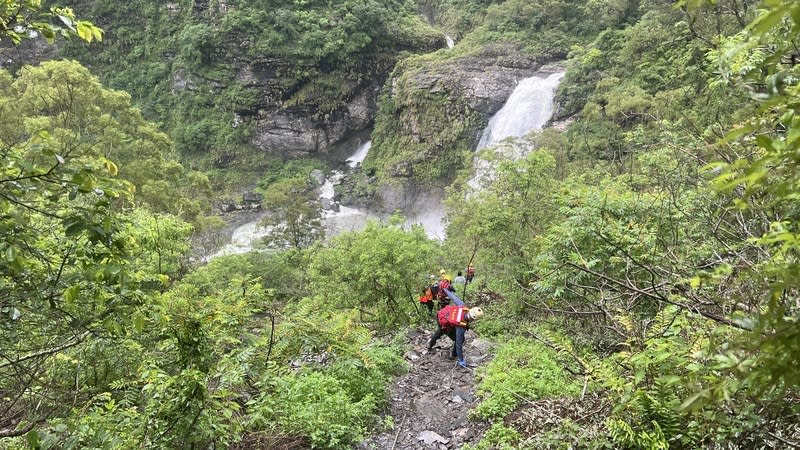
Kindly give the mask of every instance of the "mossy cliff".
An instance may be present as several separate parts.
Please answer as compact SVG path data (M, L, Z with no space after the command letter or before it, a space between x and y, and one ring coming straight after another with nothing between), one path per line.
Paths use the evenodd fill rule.
M633 1L604 4L600 9L579 0L543 0L539 2L524 0L508 0L501 2L482 0L418 0L419 6L429 20L455 40L455 47L420 56L414 56L404 60L396 66L382 93L375 125L372 148L364 164L365 168L374 172L386 184L416 183L446 185L460 168L467 164L481 131L492 114L501 108L519 80L530 76L543 64L567 59L570 49L586 44L602 29L616 26L638 14L637 2Z
M531 76L540 65L535 59L514 45L492 45L472 54L448 55L448 50L441 50L433 54L406 59L397 65L381 97L373 137L372 147L364 165L365 170L374 170L383 181L407 177L434 184L446 184L466 162L490 116L500 109L520 79Z

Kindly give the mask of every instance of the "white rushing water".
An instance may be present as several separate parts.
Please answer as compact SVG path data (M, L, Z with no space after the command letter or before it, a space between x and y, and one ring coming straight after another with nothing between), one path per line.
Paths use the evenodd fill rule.
M215 253L206 258L207 261L219 256L239 254L247 253L253 249L256 242L267 236L271 230L267 227L259 225L264 216L238 227L234 230L231 238L231 242L223 247Z
M560 81L564 75L564 72L542 74L524 79L519 83L504 105L490 120L483 132L475 151L494 146L495 151L501 155L501 159L510 159L514 160L525 156L527 149L523 146L505 145L500 143L506 138L523 136L533 131L540 130L552 116L555 92ZM496 163L483 158L478 154L473 160L473 177L468 181L468 185L475 191L480 190L485 183L492 179Z
M339 183L344 176L342 172L334 170L328 176L319 188L319 198L325 208L323 212L324 225L328 236L332 236L341 232L358 230L364 227L368 218L377 216L366 211L354 208L339 205L334 201L335 191L335 185ZM246 253L253 250L259 241L268 235L271 230L267 227L259 226L264 214L258 218L238 227L233 231L231 242L206 259L208 260L221 256ZM369 141L359 146L356 150L345 162L351 168L357 168L363 161L372 145Z
M532 131L541 129L544 124L550 119L553 111L553 100L556 89L565 72L557 72L547 75L538 75L521 80L504 105L490 120L482 135L476 150L488 147L506 138L514 136L522 136Z
M346 159L346 162L349 167L354 168L358 167L363 162L366 157L371 146L371 141L367 141L367 142L359 147L353 155Z
M445 38L448 49L452 49L454 47L455 43L453 39L453 38L448 35L446 35Z

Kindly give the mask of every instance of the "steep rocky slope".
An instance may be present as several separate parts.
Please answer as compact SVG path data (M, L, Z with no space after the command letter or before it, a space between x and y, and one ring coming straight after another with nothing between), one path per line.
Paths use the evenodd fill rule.
M383 424L392 424L385 427L385 431L372 436L360 444L358 448L362 450L381 449L412 450L433 449L440 450L461 448L465 444L477 444L485 429L484 423L470 421L467 415L470 407L476 403L474 368L462 369L449 357L452 341L446 337L440 340L431 352L427 352L427 343L434 326L429 329L413 329L408 335L409 350L404 355L411 365L407 374L396 380L392 387L391 405L383 417ZM467 334L464 352L471 367L486 361L489 355L489 344L479 339L470 330Z

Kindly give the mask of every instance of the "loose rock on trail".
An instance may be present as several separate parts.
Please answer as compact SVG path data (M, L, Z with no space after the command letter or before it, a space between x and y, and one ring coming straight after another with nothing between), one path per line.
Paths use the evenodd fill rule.
M398 378L392 385L390 405L384 415L384 423L394 423L392 427L365 440L358 446L358 450L411 450L434 449L438 450L459 449L465 444L476 444L487 427L484 423L468 421L467 412L478 400L475 396L474 367L487 362L489 344L477 338L473 331L467 331L464 353L470 369L459 368L455 359L449 359L454 342L446 336L441 337L432 351L427 352L427 342L433 330L429 329L416 329L408 333L410 348L404 355L410 366L408 373Z

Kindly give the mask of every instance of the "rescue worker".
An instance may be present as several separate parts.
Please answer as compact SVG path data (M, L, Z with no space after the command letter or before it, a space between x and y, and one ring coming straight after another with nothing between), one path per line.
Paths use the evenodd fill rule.
M435 281L435 276L431 274L430 277L430 283L423 291L423 295L419 298L419 302L426 306L430 315L433 313L433 302L436 295L438 291L438 285Z
M449 304L450 299L448 294L454 292L455 290L451 283L450 277L445 272L442 277L437 284L438 289L436 293L436 297L438 301L440 310Z
M471 263L467 266L466 273L466 283L471 283L474 277L475 273L475 269Z
M431 337L428 344L428 351L432 351L437 341L442 335L446 335L454 341L453 349L451 351L451 357L456 358L459 366L465 368L467 367L463 352L463 345L465 341L465 335L466 331L469 327L469 323L484 316L481 307L467 307L456 294L448 290L448 297L453 301L453 305L448 305L441 309L438 314L438 328Z

